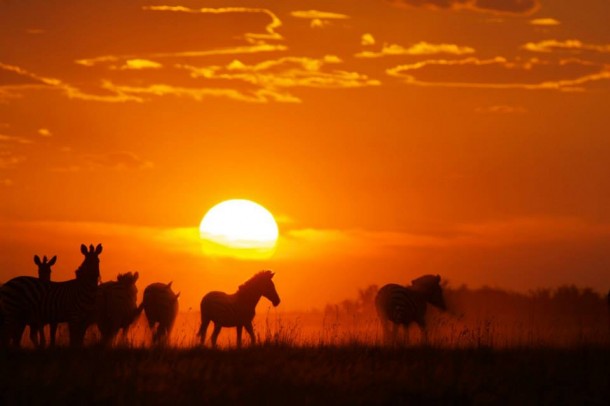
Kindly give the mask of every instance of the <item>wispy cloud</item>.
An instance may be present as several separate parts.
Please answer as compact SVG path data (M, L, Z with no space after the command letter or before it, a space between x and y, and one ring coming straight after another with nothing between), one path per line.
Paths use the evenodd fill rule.
M140 101L142 100L125 94L116 92L109 94L94 94L83 92L78 88L59 79L46 77L30 72L22 68L17 66L0 63L0 68L31 79L38 84L34 85L25 85L20 88L24 90L31 89L54 89L60 91L70 98L83 100L105 102L115 102ZM104 89L103 83L102 88Z
M366 33L362 35L361 40L361 45L364 46L371 46L375 44L377 42L376 41L373 35L369 33Z
M359 229L346 230L336 229L298 229L287 232L279 241L276 255L280 258L324 257L343 256L369 257L374 256L387 256L388 252L407 249L431 248L440 249L455 247L497 247L565 241L586 241L609 238L610 234L610 224L601 224L589 223L578 218L564 217L523 217L502 221L453 225L443 233L435 234L424 234L390 231L371 231Z
M23 156L17 155L10 151L0 149L0 169L4 169L11 168L25 161L27 159Z
M85 158L91 162L95 166L100 166L118 170L129 169L148 169L153 166L152 162L143 159L131 152L125 151L115 151L109 153L94 155L86 155Z
M531 14L540 8L540 0L387 0L392 4L400 6L423 7L438 10L459 10L463 9L489 13L502 14Z
M384 44L380 51L363 51L355 55L356 57L363 58L376 58L386 56L415 55L422 55L445 54L458 55L471 54L476 51L470 47L443 43L439 44L435 44L422 41L407 47L395 44ZM363 44L365 40L363 36Z
M45 137L50 137L52 136L52 132L49 129L45 128L40 128L37 132L40 136Z
M416 86L494 89L553 90L568 91L584 91L588 83L610 80L610 66L574 59L556 62L537 59L510 61L502 57L487 59L480 59L473 57L463 59L451 60L440 59L420 61L415 63L396 66L386 71L388 75L402 79L404 83ZM428 67L435 67L436 75L432 77L423 75ZM438 67L446 68L443 76L438 76ZM564 77L557 77L563 73ZM421 75L418 79L417 73ZM446 79L452 77L451 81Z
M198 9L181 6L173 6L161 5L159 6L144 6L142 10L152 11L173 12L197 14L228 14L233 13L246 14L264 14L268 16L271 21L265 28L265 33L246 33L244 37L250 42L255 43L260 43L260 41L275 40L280 40L284 38L276 30L283 25L281 21L271 10L260 8L238 7L203 8Z
M331 21L338 20L343 20L351 18L348 15L339 13L329 12L314 10L304 10L302 11L294 11L290 13L291 16L297 18L310 20L310 26L313 28L319 28L324 27L331 24Z
M527 112L525 108L521 106L503 105L493 105L491 106L477 107L475 110L476 113L481 114L498 114L502 115L511 114L523 114Z
M123 70L133 70L154 69L160 69L162 66L162 64L151 60L145 59L136 58L134 59L127 59L124 64L117 68Z
M523 45L522 48L529 51L534 52L549 53L555 51L589 51L601 53L610 53L610 44L588 44L576 39L562 40L551 39L537 42L529 42Z
M78 64L89 67L101 64L109 64L110 69L117 69L117 63L121 62L124 64L129 60L154 59L199 58L212 56L227 55L254 54L268 52L284 52L289 48L285 45L271 44L266 44L262 43L260 44L248 45L207 50L159 53L154 53L142 55L131 54L127 55L106 55L97 57L80 59L75 61Z
M34 142L33 141L27 138L18 136L13 136L4 134L0 134L0 143L6 143L27 144L31 144Z
M529 24L537 26L557 26L561 24L559 21L553 18L537 18L529 20Z
M328 66L341 64L342 60L336 56L329 55L322 58L294 57L286 57L264 61L253 64L246 64L236 59L226 65L197 66L187 65L176 65L177 69L187 70L192 78L202 80L210 84L210 86L193 87L175 86L168 84L156 84L145 86L125 86L116 84L112 85L115 92L133 95L134 97L171 95L179 97L188 97L198 101L211 97L220 97L245 102L261 103L274 102L293 103L301 101L299 97L289 92L289 89L303 87L331 89L352 88L381 85L379 81L360 73L328 68Z

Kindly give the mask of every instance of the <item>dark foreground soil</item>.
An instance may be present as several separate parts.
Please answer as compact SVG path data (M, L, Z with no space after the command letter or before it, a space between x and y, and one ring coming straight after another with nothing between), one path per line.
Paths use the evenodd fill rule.
M548 349L550 348L496 350L484 349L456 350L425 348L388 348L353 346L312 348L263 346L236 350L176 349L112 349L88 348L80 350L63 349L39 351L28 350L0 352L0 404L123 404L127 405L154 404L178 405L183 404L271 404L275 405L442 404L607 404L610 394L610 348Z

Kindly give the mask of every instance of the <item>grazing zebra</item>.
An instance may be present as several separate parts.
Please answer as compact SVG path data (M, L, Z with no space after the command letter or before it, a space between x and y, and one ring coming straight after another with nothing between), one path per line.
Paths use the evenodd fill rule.
M136 282L139 277L139 272L133 273L129 272L125 274L118 274L117 281L111 281L100 284L97 291L96 304L96 323L102 336L102 343L105 345L110 345L120 330L125 334L130 326L137 318L142 310L137 307L137 291Z
M427 334L425 317L427 302L445 311L446 307L440 282L440 275L425 275L412 281L411 286L404 286L396 284L387 284L378 291L375 301L377 312L382 324L386 339L390 339L390 324L392 327L392 339L396 339L397 332L400 325L408 327L413 321L419 326L423 334L423 341L427 342Z
M252 322L255 315L255 308L262 295L270 300L275 307L281 302L272 279L275 274L267 269L258 273L239 287L238 291L233 294L215 291L207 293L202 299L200 304L201 314L201 325L198 333L201 343L204 344L209 323L214 321L214 329L211 337L212 345L216 346L217 339L222 327L237 327L237 346L241 347L242 330L245 326L253 345L256 341L253 329Z
M165 343L168 339L174 324L178 310L178 298L181 292L174 294L171 288L172 282L167 283L169 284L155 283L148 285L144 291L143 300L139 308L144 310L150 328L153 333L153 343Z
M0 288L0 301L2 305L4 323L3 327L2 342L19 346L22 334L26 324L40 326L53 323L68 322L69 326L70 345L75 346L82 345L86 328L93 322L95 307L95 296L100 275L99 268L99 255L102 251L102 245L98 244L95 248L90 244L89 251L83 243L81 251L85 258L83 262L76 272L76 279L63 282L44 282L37 278L23 276L14 278L9 281ZM55 345L55 336L51 335L51 346Z

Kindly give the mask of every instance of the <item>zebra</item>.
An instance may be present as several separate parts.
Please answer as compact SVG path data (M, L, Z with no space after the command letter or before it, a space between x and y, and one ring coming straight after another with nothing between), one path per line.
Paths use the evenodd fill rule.
M100 276L99 267L99 256L102 251L102 245L98 243L97 247L90 245L89 249L82 243L81 252L85 257L84 261L76 271L76 278L63 282L44 282L37 278L24 276L13 278L0 288L0 301L2 305L4 323L3 327L2 342L6 344L20 345L21 336L26 324L40 326L53 323L68 322L70 342L70 346L82 346L86 329L93 320L95 307L95 295ZM55 338L53 333L50 338L51 346L55 345ZM33 339L38 346L37 338Z
M172 282L167 284L161 283L152 283L145 288L142 302L139 308L140 311L144 310L150 328L153 333L153 344L166 343L173 327L179 307L178 300L180 293L174 294L171 288Z
M137 288L135 284L139 277L139 272L129 272L124 274L118 274L117 281L111 281L103 283L97 288L96 303L96 323L102 336L102 345L110 345L120 330L125 334L130 326L137 318L142 310L137 307Z
M382 287L378 292L375 299L376 310L384 331L384 335L387 341L390 337L395 341L399 325L407 327L413 322L417 324L421 330L423 335L423 341L427 342L427 334L425 316L428 302L442 310L446 310L446 306L440 284L441 279L439 275L424 275L412 281L411 286L404 286L396 284L388 284ZM392 336L390 336L390 324L392 328Z
M53 256L49 261L45 255L41 261L38 255L34 255L34 262L38 267L38 277L40 281L47 282L51 282L51 267L56 263L57 257ZM39 344L43 348L46 344L44 329L44 325L37 326L33 325L30 325L30 335L32 335L34 328L35 330L38 326ZM53 323L50 326L50 335L55 337L57 326L57 324Z
M41 261L39 255L34 255L34 262L38 268L38 279L25 276L13 278L0 288L0 299L3 303L2 310L2 334L1 341L4 346L11 344L18 347L21 343L21 338L27 324L30 328L30 340L37 346L44 347L45 343L44 326L35 314L36 305L45 293L51 278L51 268L56 262L56 255L49 261L45 255ZM5 312L10 312L5 317Z
M56 262L57 257L53 256L49 261L46 256L44 256L42 262L37 254L34 257L34 262L38 267L38 276L40 280L48 282L51 280L51 268Z
M263 270L256 274L238 288L237 293L229 294L217 291L209 292L202 298L200 306L201 312L201 324L198 334L201 344L205 343L207 329L210 322L214 321L214 329L211 337L212 347L216 346L217 339L222 327L237 327L237 347L241 347L242 328L245 328L250 337L252 345L256 341L253 329L252 322L255 315L255 308L262 295L270 300L275 308L281 301L272 280L274 273L269 270Z

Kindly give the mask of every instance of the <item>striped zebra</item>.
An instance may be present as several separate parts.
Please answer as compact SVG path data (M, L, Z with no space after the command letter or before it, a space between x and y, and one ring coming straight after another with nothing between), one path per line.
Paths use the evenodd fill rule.
M23 276L12 279L0 288L0 299L2 306L4 321L2 339L3 343L19 346L23 330L26 324L41 326L45 324L68 322L69 326L70 346L77 346L82 345L86 328L93 322L95 307L95 296L100 275L99 268L99 255L102 251L102 245L98 244L95 248L91 244L88 250L84 243L81 247L81 252L85 257L84 261L76 271L76 279L63 282L44 282L37 278ZM51 346L55 345L55 336L50 335Z
M253 329L252 322L255 315L255 308L261 297L265 297L272 302L273 306L277 306L281 302L272 279L275 274L267 269L258 273L241 285L236 293L232 294L217 291L209 292L202 298L200 306L201 312L201 324L198 334L201 344L205 343L207 329L210 322L214 321L214 329L211 337L212 345L216 346L217 339L222 327L237 327L237 346L241 347L242 328L245 328L250 337L252 345L256 341Z
M139 277L139 272L129 272L124 274L118 274L116 281L111 281L103 283L97 288L96 305L96 323L102 336L102 344L107 345L111 345L114 339L121 329L124 335L131 325L135 322L141 311L137 305L137 291L136 282Z
M179 307L178 300L180 293L174 294L171 288L172 282L167 284L161 283L154 283L147 286L144 291L142 303L139 308L141 312L143 308L150 328L153 333L153 343L157 344L167 342L175 321Z
M426 275L413 280L410 286L404 286L396 284L388 284L382 287L378 292L375 299L375 303L378 315L381 322L386 340L396 340L399 325L407 327L414 321L420 328L423 335L423 341L427 342L427 334L425 317L427 302L445 311L446 307L440 282L441 279L439 275ZM390 336L390 328L392 331Z
M38 255L34 255L34 262L38 268L38 277L40 281L47 282L51 282L51 268L56 262L57 257L53 256L49 261L45 255L41 261ZM44 325L36 326L30 324L30 338L34 332L34 329L38 330L39 340L39 345L43 348L46 344L44 329ZM57 324L54 323L50 325L50 334L54 339L56 334Z
M8 326L13 328L12 332L7 331L7 327L4 324L4 315L1 320L3 325L2 332L2 341L4 345L10 343L16 346L21 345L21 337L27 324L29 324L30 330L30 339L34 345L44 347L45 345L44 326L37 322L25 323L19 323L15 322ZM51 268L57 260L57 256L55 256L49 261L46 256L41 260L38 255L34 255L34 262L38 268L38 280L44 282L49 282L51 279ZM26 277L20 277L16 280L7 282L7 286L2 288L2 292L9 294L18 294L18 291L12 291L11 286L20 281L27 283ZM5 300L9 302L9 306L13 302L9 295ZM0 292L0 297L5 295ZM8 317L10 321L11 316Z

